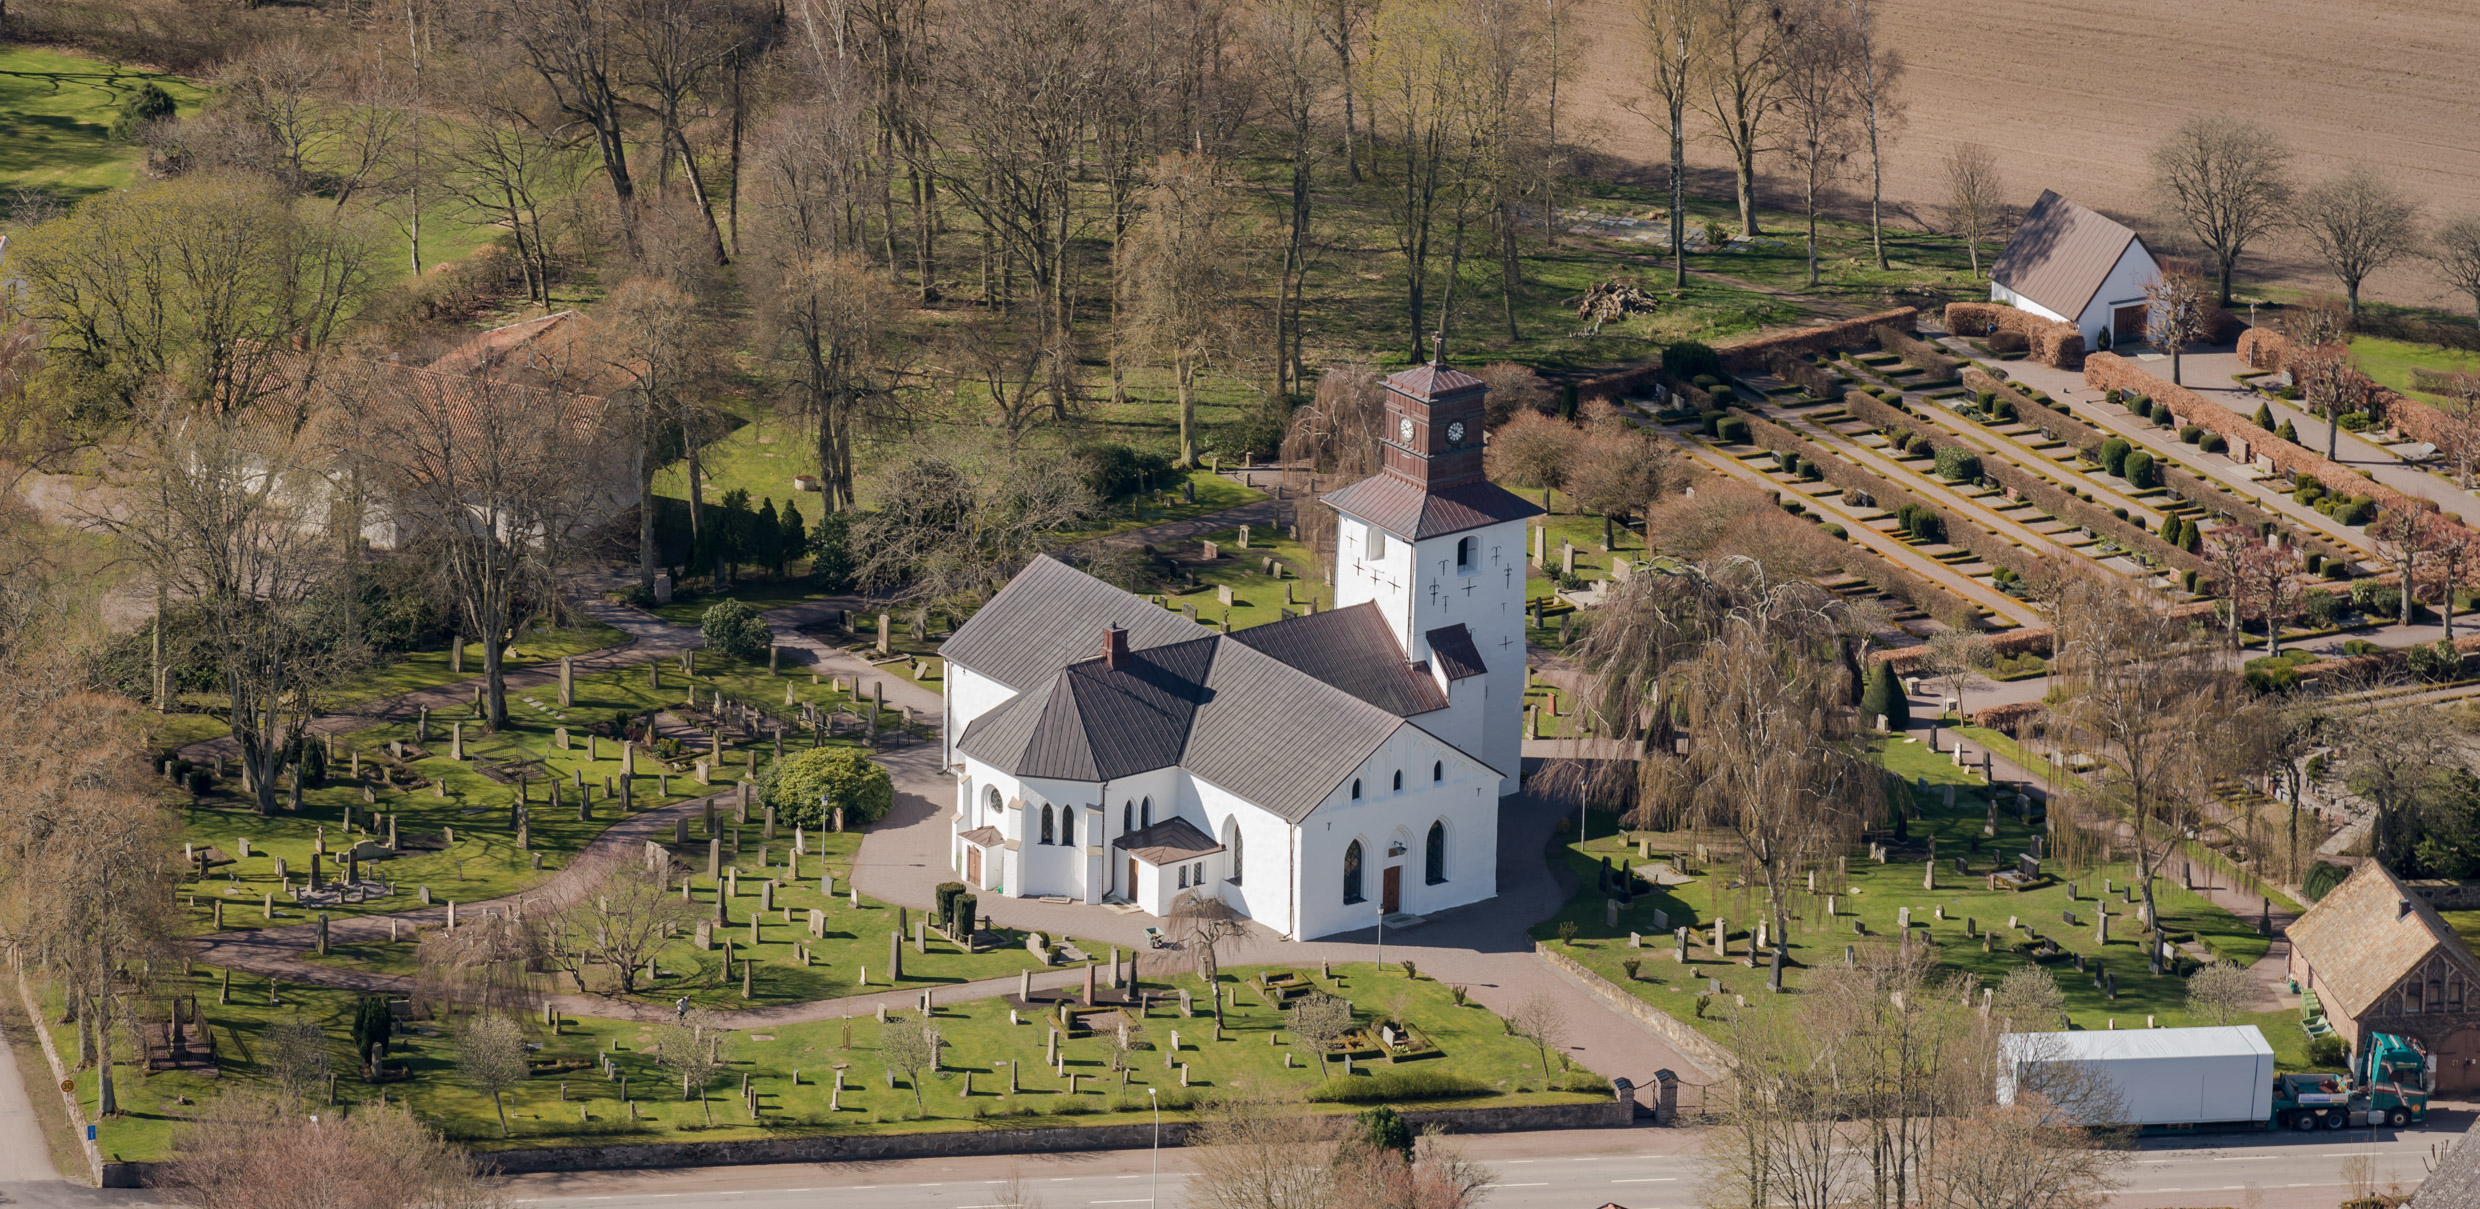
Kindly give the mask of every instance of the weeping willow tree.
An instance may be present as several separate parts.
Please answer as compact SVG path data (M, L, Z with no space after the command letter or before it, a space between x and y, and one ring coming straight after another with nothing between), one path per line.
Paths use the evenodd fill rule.
M1593 677L1583 695L1587 723L1596 733L1634 743L1649 732L1652 742L1630 747L1627 759L1587 759L1582 746L1553 773L1553 781L1602 798L1632 797L1631 823L1679 816L1733 836L1745 858L1752 884L1762 882L1775 937L1769 985L1779 992L1787 959L1789 894L1801 868L1844 847L1885 809L1883 779L1859 738L1847 649L1858 623L1834 596L1805 579L1774 580L1757 559L1731 557L1620 583L1592 617L1573 653Z

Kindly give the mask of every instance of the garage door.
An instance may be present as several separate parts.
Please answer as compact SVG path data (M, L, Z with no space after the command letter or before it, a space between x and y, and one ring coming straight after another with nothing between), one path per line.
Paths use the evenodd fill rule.
M2112 334L2114 343L2144 339L2147 308L2144 304L2116 307L2113 314L2113 329Z
M2437 1077L2436 1091L2442 1094L2468 1092L2480 1088L2480 1028L2464 1027L2446 1035L2436 1047Z

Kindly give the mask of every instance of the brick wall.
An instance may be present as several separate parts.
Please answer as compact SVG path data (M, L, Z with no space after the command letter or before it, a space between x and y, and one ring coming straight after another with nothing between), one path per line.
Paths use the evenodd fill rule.
M1725 365L1736 373L1752 372L1764 368L1768 354L1775 352L1804 356L1833 350L1865 347L1875 342L1873 329L1881 324L1908 333L1917 329L1918 308L1902 307L1819 327L1781 330L1718 348Z

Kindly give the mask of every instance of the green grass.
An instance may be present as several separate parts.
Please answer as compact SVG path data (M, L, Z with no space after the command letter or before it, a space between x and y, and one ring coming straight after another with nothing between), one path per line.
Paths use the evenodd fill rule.
M2355 336L2349 341L2352 360L2364 373L2389 388L2431 403L2441 402L2440 396L2430 392L2412 390L2411 371L2419 368L2445 372L2480 373L2480 353L2368 336Z
M1880 742L1882 759L1898 777L1926 779L1933 791L1918 798L1923 818L1909 824L1910 848L1898 844L1891 864L1871 861L1864 846L1846 854L1847 883L1830 860L1819 868L1816 894L1795 882L1789 906L1793 963L1786 984L1797 989L1811 965L1840 962L1847 944L1861 954L1894 946L1900 907L1912 907L1913 937L1934 944L1943 966L1991 985L2033 957L2026 934L2006 931L2010 916L2060 945L2061 955L2042 960L2058 979L2076 1028L2141 1027L2149 1014L2166 1026L2201 1023L2184 1009L2184 978L2146 974L2132 908L2114 894L2112 936L2106 947L2094 943L2093 900L2104 877L2124 888L2133 868L2127 863L2070 871L2048 861L2052 883L2022 892L1988 889L1986 874L2012 863L2029 846L2030 830L2002 811L1994 840L1980 838L1985 812L1979 779L1915 744ZM1588 843L1557 849L1582 886L1558 916L1534 928L1535 938L1555 945L1563 921L1576 925L1576 941L1562 950L1638 997L1717 1037L1743 994L1754 1011L1770 1005L1765 964L1742 965L1754 924L1767 916L1762 886L1738 874L1725 836L1648 833L1656 856L1687 858L1696 873L1692 882L1636 898L1612 927L1605 922L1604 896L1594 890L1601 859L1635 861L1635 847L1616 833L1616 816L1594 815ZM2264 956L2269 942L2247 921L2176 885L2175 877L2156 882L2155 897L2171 933L2193 932L2212 953L2247 966ZM1674 961L1675 943L1652 926L1654 910L1666 911L1670 927L1693 926L1700 937L1685 967ZM2117 976L2118 997L2113 1001L2072 964L2076 954L2101 962ZM1733 943L1729 961L1717 960L1707 947L1716 916L1723 918ZM1934 838L1938 864L1934 889L1923 889L1923 839ZM1964 931L1966 917L1995 939L1990 953ZM1698 842L1716 846L1710 863L1694 862ZM1956 807L1945 809L1942 785L1957 786ZM2279 1028L2266 1028L2277 1049L2291 1043ZM1628 932L1646 933L1645 948L1630 950ZM1710 979L1720 980L1720 993L1699 1004ZM1630 979L1621 962L1641 958L1637 978ZM1955 856L1968 859L1968 876L1952 871ZM2079 899L2067 900L2067 880L2078 882ZM1824 913L1828 893L1837 899L1831 920ZM2068 926L2060 913L2072 910L2078 922ZM2304 1036L2293 1047L2304 1062Z
M630 1022L571 1018L555 1033L529 1020L536 1060L585 1062L582 1070L540 1074L506 1096L513 1138L503 1143L491 1101L456 1079L453 1025L417 1020L395 1056L411 1077L380 1085L364 1084L341 1050L355 996L340 991L287 987L282 1007L270 1007L262 980L241 980L229 1004L217 1003L220 971L200 965L187 976L167 974L163 989L197 994L218 1046L222 1079L172 1071L144 1078L125 1065L116 1082L125 1114L102 1123L100 1142L107 1154L134 1161L167 1156L178 1117L221 1089L266 1081L264 1033L271 1023L293 1012L324 1027L335 1042L339 1100L399 1099L458 1139L488 1146L528 1147L618 1141L698 1141L827 1134L861 1134L1150 1121L1148 1090L1159 1092L1165 1117L1178 1121L1201 1099L1244 1084L1305 1089L1320 1081L1318 1065L1294 1044L1283 1013L1255 997L1252 968L1226 968L1226 1028L1219 1040L1194 974L1170 980L1195 994L1199 1015L1181 1020L1175 996L1145 1017L1124 1090L1111 1063L1111 1034L1081 1035L1062 1043L1069 1070L1080 1076L1075 1096L1043 1060L1045 1025L1032 1017L1012 1026L1006 1004L996 999L939 1006L935 1017L945 1043L940 1072L925 1078L919 1103L901 1076L891 1089L876 1051L880 1026L870 1016L734 1032L726 1044L727 1069L707 1087L704 1104L691 1100L651 1062L652 1031ZM1534 1045L1512 1036L1487 1009L1455 1004L1451 989L1429 978L1408 979L1399 968L1349 964L1324 981L1311 968L1298 971L1355 1001L1363 1025L1398 1016L1430 1036L1440 1053L1398 1064L1366 1060L1351 1078L1431 1069L1469 1078L1488 1088L1481 1096L1423 1102L1423 1107L1584 1103L1608 1098L1600 1080L1579 1072L1542 1072ZM638 1117L592 1063L607 1053L625 1076ZM753 1122L738 1095L744 1075L756 1092L764 1122ZM1190 1085L1164 1064L1175 1029ZM838 1068L846 1079L839 1112L827 1111ZM94 1104L95 1072L78 1076L83 1101ZM56 1043L75 1047L75 1025L54 1025ZM1017 1092L1006 1094L1009 1063L1020 1063ZM895 1027L908 1027L907 1013L890 1013Z
M378 757L393 739L417 743L414 723L390 723L340 737L327 785L305 790L302 809L262 818L240 798L218 792L184 810L185 839L237 856L239 838L249 837L254 856L180 887L195 926L211 927L213 900L224 900L228 930L302 923L309 917L283 895L272 862L281 856L293 883L304 881L322 827L332 852L344 850L344 813L351 808L357 828L370 828L370 811L397 814L400 839L437 838L454 828L455 844L378 863L369 873L397 884L396 897L324 908L332 917L385 913L413 908L420 885L429 885L435 898L474 902L514 893L554 873L621 814L618 801L599 797L602 779L620 772L617 744L602 740L597 761L587 759L586 735L614 718L677 705L686 693L677 669L666 670L663 690L652 689L642 667L578 677L575 708L558 710L556 689L548 687L511 694L509 727L492 736L467 723L467 762L448 760L448 726L472 716L469 706L432 712L428 757L405 762L418 787L389 789L378 785ZM698 678L702 697L717 689L787 720L787 752L808 745L782 701L786 684L801 701L850 706L849 697L801 676L782 675L708 656ZM772 755L771 743L727 752L709 787L697 786L686 754L660 784L655 760L640 758L631 803L640 809L728 788L747 771L747 756L762 770ZM516 843L508 812L515 790L479 773L479 762L539 760L527 838L546 866L538 872ZM364 807L346 755L356 749L366 754L362 769L378 796L376 806ZM580 773L597 795L593 820L578 820L572 778ZM561 782L563 804L555 809L545 801L544 773ZM571 749L555 749L555 728L570 729ZM275 920L266 919L265 895L276 894ZM445 798L429 786L444 779Z
M153 82L172 96L183 116L195 113L207 93L184 78L82 58L47 49L21 46L0 49L0 194L23 190L45 193L64 203L135 183L145 158L143 146L113 140L108 132L118 104L145 82Z
M408 652L354 675L319 698L323 711L342 711L405 694L478 679L483 660L480 643L466 643L465 672L452 672L449 653L444 649ZM503 652L503 666L511 672L543 665L624 643L628 635L611 627L580 618L580 624L568 628L534 627ZM170 713L157 720L152 730L155 746L167 751L230 734L226 720L212 712ZM228 704L211 693L184 694L183 708L211 712Z
M1216 562L1193 567L1199 586L1194 592L1176 593L1168 586L1160 596L1174 612L1193 605L1198 623L1215 627L1228 616L1229 628L1236 631L1280 619L1284 607L1299 613L1302 603L1314 600L1320 611L1333 607L1333 591L1322 579L1327 563L1306 546L1284 537L1271 526L1253 526L1248 549L1237 548L1238 528L1216 532L1199 540L1216 542L1221 553ZM1280 581L1261 570L1261 559L1273 556L1285 569ZM1228 609L1221 603L1218 588L1230 586L1235 599ZM1285 605L1286 583L1297 604ZM1181 552L1194 554L1200 548L1192 542Z

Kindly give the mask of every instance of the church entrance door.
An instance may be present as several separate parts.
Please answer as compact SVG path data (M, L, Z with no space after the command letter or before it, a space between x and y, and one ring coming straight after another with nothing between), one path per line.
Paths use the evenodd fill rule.
M2464 1027L2451 1032L2436 1044L2434 1058L2437 1070L2435 1091L2439 1093L2463 1093L2480 1086L2480 1028Z
M1401 910L1400 895L1402 866L1388 866L1383 873L1382 901L1381 905L1383 914L1395 914Z
M1125 898L1131 904L1138 902L1138 862L1133 856L1127 859Z
M966 879L969 884L977 888L981 888L982 878L982 852L978 846L968 845L966 856Z

